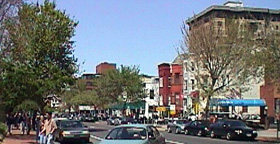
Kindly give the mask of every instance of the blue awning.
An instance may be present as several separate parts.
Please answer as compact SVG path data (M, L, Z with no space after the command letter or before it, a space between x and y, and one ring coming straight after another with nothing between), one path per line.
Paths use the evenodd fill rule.
M217 105L220 106L266 106L266 104L265 100L261 99L220 99L217 101Z

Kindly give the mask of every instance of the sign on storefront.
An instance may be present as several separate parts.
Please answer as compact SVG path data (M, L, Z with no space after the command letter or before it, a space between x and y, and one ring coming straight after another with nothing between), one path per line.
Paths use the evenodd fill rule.
M158 107L157 106L156 111L166 111L166 107Z

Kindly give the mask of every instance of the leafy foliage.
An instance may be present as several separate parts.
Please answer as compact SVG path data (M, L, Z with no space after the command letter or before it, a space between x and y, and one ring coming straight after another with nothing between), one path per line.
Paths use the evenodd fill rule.
M27 112L37 110L39 109L39 107L37 103L31 100L26 100L22 102L22 103L17 106L16 107L14 110L15 111L23 111Z
M71 39L74 35L75 27L77 26L77 22L73 21L64 11L56 10L56 5L46 0L43 5L25 4L18 10L18 19L7 19L4 26L8 33L9 38L5 43L0 52L2 56L0 59L0 66L2 70L0 77L0 83L1 97L5 106L9 111L26 99L32 99L41 106L44 106L43 97L51 93L57 93L68 84L72 84L74 80L73 74L77 71L76 61L77 61L73 54L74 50L73 47L74 43Z
M143 91L143 87L140 75L139 74L139 68L135 66L129 67L121 65L120 69L107 71L106 73L96 80L96 88L97 94L99 97L98 101L99 100L105 104L109 104L121 102L124 102L124 108L126 104L126 103L141 100L145 95Z

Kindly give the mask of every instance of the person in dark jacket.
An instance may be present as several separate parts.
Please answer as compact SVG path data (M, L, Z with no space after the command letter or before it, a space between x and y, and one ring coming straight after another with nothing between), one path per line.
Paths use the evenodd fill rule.
M7 114L6 121L6 123L8 128L8 132L11 136L12 134L11 127L14 121L13 120L13 116L11 114Z

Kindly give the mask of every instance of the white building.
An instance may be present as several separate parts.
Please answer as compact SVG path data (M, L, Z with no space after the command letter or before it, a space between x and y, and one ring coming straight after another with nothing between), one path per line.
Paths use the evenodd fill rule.
M50 103L50 105L51 107L56 109L57 108L61 107L62 103L61 105L61 98L54 94L49 94L51 95L48 95L45 101L45 102Z
M157 114L159 113L155 111L157 106L159 106L160 101L159 90L159 77L158 77L143 75L142 78L143 83L144 87L144 90L146 94L145 103L145 109L144 116L148 117L152 117L153 114Z

